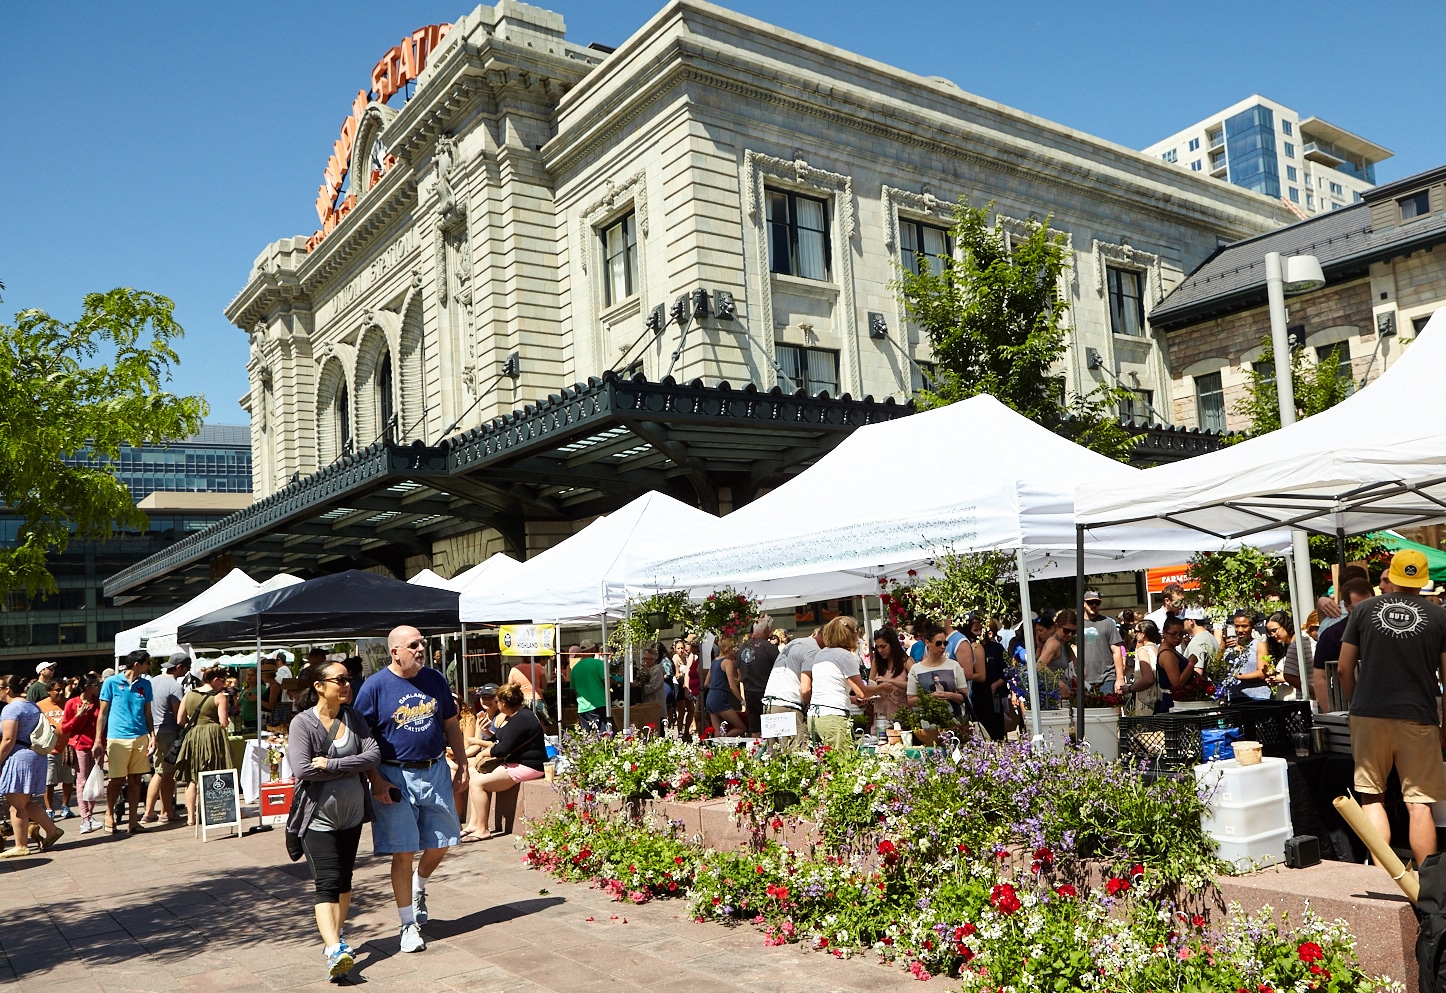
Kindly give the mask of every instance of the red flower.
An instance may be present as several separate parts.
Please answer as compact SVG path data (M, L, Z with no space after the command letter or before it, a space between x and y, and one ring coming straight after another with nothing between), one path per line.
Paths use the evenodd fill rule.
M1130 876L1134 879L1138 880L1144 876L1145 872L1144 866L1140 863L1135 863L1130 870Z
M1051 849L1045 845L1036 849L1033 854L1034 859L1047 865L1052 864L1054 857Z
M1315 962L1324 958L1324 952L1320 945L1314 942L1307 941L1300 944L1297 950L1300 961L1307 963Z
M906 570L909 577L916 577L918 574L917 570L913 569Z
M1019 910L1022 905L1013 886L1007 883L994 885L991 891L990 902L999 912L1007 916Z
M1203 928L1207 922L1200 914L1194 914L1191 919L1191 924L1196 928Z
M1129 880L1121 877L1111 877L1106 884L1106 891L1107 895L1113 897L1130 889L1131 885Z
M1055 892L1058 896L1066 898L1075 898L1079 895L1076 889L1072 884L1063 884L1055 888Z

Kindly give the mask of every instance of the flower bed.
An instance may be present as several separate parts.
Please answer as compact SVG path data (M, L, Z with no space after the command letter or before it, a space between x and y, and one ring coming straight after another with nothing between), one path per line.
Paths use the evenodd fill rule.
M1267 911L1252 917L1211 901L1214 874L1225 871L1199 827L1200 800L1191 784L1166 779L1147 785L1127 767L1077 752L1037 755L1018 745L971 745L966 752L911 760L834 753L773 755L746 748L712 749L668 739L586 740L569 750L576 765L559 781L565 803L533 824L527 836L527 862L564 879L600 885L621 901L686 896L697 919L756 924L769 944L802 941L834 955L874 954L922 977L957 976L965 989L1232 990L1365 990L1385 987L1359 970L1345 925L1307 916L1291 925ZM642 800L725 797L753 841L733 851L708 850L681 825L645 813ZM802 825L810 843L788 845L782 837L799 838Z

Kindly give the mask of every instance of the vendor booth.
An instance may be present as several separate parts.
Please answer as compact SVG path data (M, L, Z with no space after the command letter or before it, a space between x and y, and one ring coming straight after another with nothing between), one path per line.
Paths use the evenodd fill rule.
M167 657L182 644L176 637L177 630L182 623L262 593L300 583L301 579L285 573L279 574L261 584L239 569L234 570L189 601L150 621L118 633L114 639L115 657L120 658L134 650L144 648L154 657Z

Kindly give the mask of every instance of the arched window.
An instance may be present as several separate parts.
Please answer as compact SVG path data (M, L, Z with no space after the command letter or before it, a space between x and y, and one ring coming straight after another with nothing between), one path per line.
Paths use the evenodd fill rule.
M389 350L384 354L376 381L377 386L379 419L382 438L389 442L396 440L398 431L396 423L394 396L394 382L392 362Z
M337 395L335 408L339 442L339 453L342 455L351 454L354 444L352 433L348 389L344 381L339 388Z

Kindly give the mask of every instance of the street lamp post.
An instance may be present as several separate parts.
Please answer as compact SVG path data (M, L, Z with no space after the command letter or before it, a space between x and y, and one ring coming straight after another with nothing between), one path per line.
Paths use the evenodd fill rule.
M1291 358L1285 297L1315 290L1326 284L1319 259L1309 255L1283 257L1276 251L1265 255L1266 278L1276 385L1281 428L1296 421ZM1304 641L1305 615L1301 610L1309 604L1300 597L1310 598L1312 591L1307 535L1302 529L1293 528L1291 561L1288 576L1296 632L1298 664L1301 668L1303 692L1307 682Z

